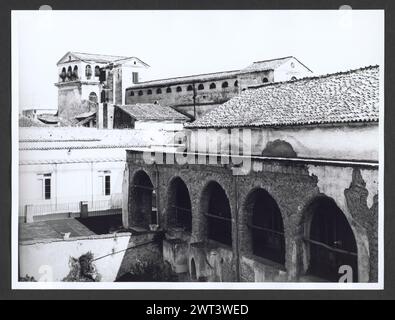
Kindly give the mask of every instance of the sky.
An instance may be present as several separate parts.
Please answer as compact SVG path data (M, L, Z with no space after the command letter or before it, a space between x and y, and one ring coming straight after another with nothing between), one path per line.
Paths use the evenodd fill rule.
M384 11L351 10L311 11L120 11L40 11L13 11L12 22L12 51L13 67L17 80L12 84L17 88L18 104L14 108L24 109L35 108L57 108L57 88L53 85L58 79L57 62L65 54L70 51L138 57L151 66L150 78L154 79L221 71L241 69L256 61L276 58L293 55L317 74L337 72L370 65L383 64L384 54Z

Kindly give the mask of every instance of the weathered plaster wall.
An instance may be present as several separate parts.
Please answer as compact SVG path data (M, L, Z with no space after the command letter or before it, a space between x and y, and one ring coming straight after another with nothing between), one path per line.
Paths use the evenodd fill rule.
M278 141L289 144L298 158L326 159L378 161L378 150L379 136L377 123L371 124L358 124L330 126L308 126L276 129L272 128L248 129L244 130L238 129L234 131L239 133L240 138L235 140L228 135L233 131L226 129L200 129L188 130L186 134L188 136L187 145L188 149L192 152L196 151L204 153L208 152L213 153L211 147L217 147L217 150L229 153L230 148L237 150L244 150L245 154L262 155L264 150L269 150L268 146L272 143ZM281 157L281 154L267 152L265 156ZM240 140L244 136L246 140Z
M126 250L130 244L130 233L125 234L97 236L76 238L65 240L56 239L52 240L33 241L23 242L19 244L19 275L23 276L27 275L32 276L39 281L56 282L60 281L69 274L69 257L78 258L89 251L93 253L95 259L104 257L94 262L98 272L102 277L102 281L106 282L115 280L121 266Z
M81 87L78 82L74 82L69 84L59 87L58 94L58 108L59 116L68 119L72 119L76 115L88 111L88 108L83 108L85 107L81 104L82 102L81 91Z

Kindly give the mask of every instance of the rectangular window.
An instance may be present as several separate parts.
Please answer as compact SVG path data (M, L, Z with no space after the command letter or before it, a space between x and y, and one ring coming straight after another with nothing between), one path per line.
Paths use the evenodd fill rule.
M105 186L104 191L105 195L110 195L111 193L111 177L108 175L106 175L105 178Z
M46 178L45 181L45 199L51 199L51 180L50 178Z
M138 83L138 72L133 72L132 75L132 79L133 83Z
M41 185L42 199L48 200L51 199L51 175L50 173L48 174L40 174L39 176L39 180Z

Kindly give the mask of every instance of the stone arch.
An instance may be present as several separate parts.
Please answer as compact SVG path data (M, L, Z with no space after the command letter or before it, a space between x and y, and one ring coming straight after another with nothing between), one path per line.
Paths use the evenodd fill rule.
M226 81L222 83L222 88L227 88L229 85L227 81Z
M211 89L216 89L216 84L215 83L211 83L209 87Z
M203 84L199 84L198 86L198 90L204 90L204 85Z
M130 203L129 212L129 226L133 226L137 227L148 228L150 224L157 224L156 198L154 185L148 173L141 169L136 171L132 177L131 182L129 194Z
M353 268L354 281L366 281L365 277L360 271L361 250L358 244L358 234L355 230L347 215L338 205L334 199L324 194L319 194L308 201L304 208L302 217L303 237L303 260L304 274L316 276L330 281L337 282L341 276L338 272L340 265L349 265Z
M202 191L200 198L200 203L199 218L203 220L203 230L200 230L202 237L208 240L212 240L228 246L232 246L232 213L229 198L225 190L218 182L211 180L205 186Z
M241 235L241 251L245 253L264 258L285 266L286 253L285 235L283 217L279 206L274 198L268 191L261 187L256 187L251 190L246 197L242 207L244 220Z
M167 226L181 228L188 232L192 232L192 206L190 194L189 190L186 184L183 179L178 176L172 178L168 184L167 193Z

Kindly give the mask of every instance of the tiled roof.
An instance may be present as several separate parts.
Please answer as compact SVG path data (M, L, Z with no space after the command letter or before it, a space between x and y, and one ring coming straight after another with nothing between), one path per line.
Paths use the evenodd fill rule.
M71 54L72 54L78 58L78 59L86 61L92 61L100 63L105 63L114 62L114 61L128 58L129 57L123 56L106 55L100 54L81 53L79 52L71 52Z
M39 121L34 120L28 117L21 115L19 117L19 127L41 127L45 126L45 124Z
M159 104L148 103L144 104L122 105L115 106L121 109L132 117L137 120L159 120L157 121L166 120L176 120L185 121L189 120L189 118L170 107L161 105Z
M284 82L272 83L244 91L238 96L219 106L191 124L186 125L187 128L230 127L262 127L267 126L271 127L293 125L358 122L376 122L379 118L379 66L371 66L354 70Z
M223 79L229 78L233 78L240 74L259 71L273 70L281 65L291 59L297 59L291 56L286 57L255 62L245 68L240 70L236 70L201 74L179 77L163 79L141 82L132 86L126 89L136 89L148 87L172 85L177 84L189 83L194 82L201 82L213 80L213 81Z
M74 127L47 127L43 128L24 128L19 131L19 150L49 150L72 149L122 148L141 147L147 147L159 145L166 145L174 143L174 132L167 132L155 130L99 130L94 128Z
M79 114L74 117L77 119L84 119L92 116L96 114L97 111L95 109L94 111L90 111Z
M102 63L104 64L123 60L130 59L135 59L139 61L145 65L147 66L149 65L136 57L119 56L111 55L97 54L85 53L70 51L58 61L58 65L67 55L72 55L78 59L87 62L91 62Z
M259 71L264 70L273 70L277 68L294 57L290 56L287 56L289 57L286 57L275 59L266 60L254 62L250 65L242 70L242 71L247 72Z
M163 86L167 86L171 85L188 83L195 82L202 82L211 80L215 81L216 80L236 77L240 72L240 70L235 70L231 71L227 71L211 73L201 74L186 76L155 80L140 82L126 89L136 89L148 87Z

